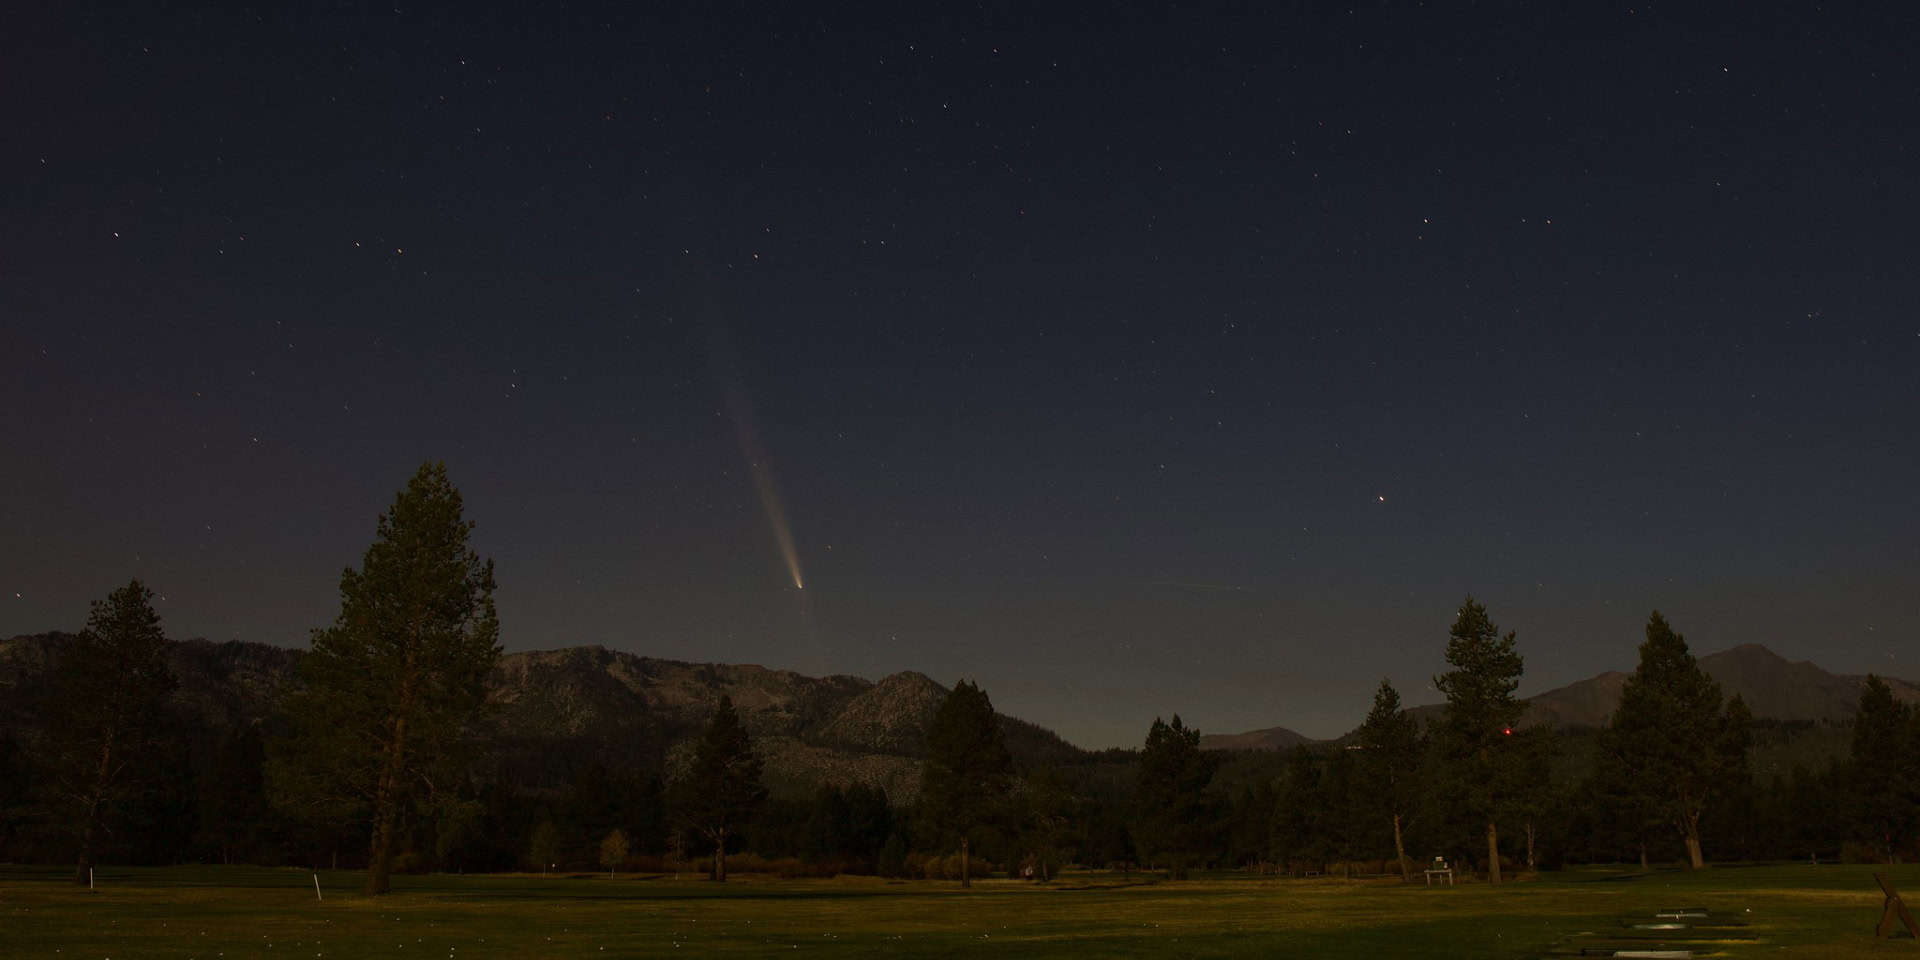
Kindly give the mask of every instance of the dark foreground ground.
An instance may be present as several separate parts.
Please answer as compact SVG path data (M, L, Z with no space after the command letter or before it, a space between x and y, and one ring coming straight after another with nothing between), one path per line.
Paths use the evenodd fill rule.
M1531 957L1569 955L1605 943L1684 938L1663 948L1724 957L1920 957L1920 943L1872 938L1882 899L1867 867L1783 865L1714 868L1698 873L1579 870L1494 888L1481 884L1432 889L1390 881L1282 880L1225 875L1174 883L1104 874L1071 874L1047 887L1003 880L978 882L970 892L948 883L867 879L783 880L743 877L723 885L647 875L402 877L389 897L361 898L355 873L320 873L325 899L316 901L312 874L303 871L204 867L102 870L94 892L73 886L57 871L0 867L0 956L74 958L424 958L696 956L1066 956ZM1667 909L1706 907L1711 926L1664 934L1623 926ZM1901 866L1891 874L1920 904L1920 867Z

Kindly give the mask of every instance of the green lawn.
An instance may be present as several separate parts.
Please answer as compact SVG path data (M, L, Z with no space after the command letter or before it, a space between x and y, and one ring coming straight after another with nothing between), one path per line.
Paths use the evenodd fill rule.
M1622 935L1618 920L1676 907L1707 907L1714 917L1746 921L1719 943L1695 944L1696 956L1920 957L1920 943L1872 939L1881 901L1868 867L1798 865L1718 868L1698 873L1574 871L1496 888L1475 884L1439 890L1380 881L1274 880L1225 875L1175 883L1073 873L1050 887L993 879L964 892L951 883L737 878L725 885L652 877L398 877L395 894L361 898L355 873L322 873L325 901L316 901L309 872L247 868L104 869L96 892L74 887L56 871L0 867L0 956L110 958L373 957L423 958L810 955L941 956L966 953L1004 957L1073 956L1533 957L1581 945L1575 934ZM1920 867L1896 867L1893 876L1920 901Z

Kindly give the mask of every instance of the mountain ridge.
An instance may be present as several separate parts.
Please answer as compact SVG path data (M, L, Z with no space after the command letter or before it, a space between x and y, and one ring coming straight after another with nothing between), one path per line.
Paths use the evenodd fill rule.
M1745 643L1698 658L1702 669L1720 685L1724 696L1741 695L1757 719L1796 723L1833 724L1851 720L1866 674L1834 674L1807 660L1791 661L1759 643ZM1604 727L1617 704L1630 672L1608 671L1527 697L1521 726L1548 725L1563 729ZM1328 741L1308 738L1282 726L1228 734L1202 735L1202 749L1289 749L1299 744L1343 742L1354 736L1354 730ZM1891 687L1897 699L1920 704L1920 682L1876 674ZM1408 713L1426 724L1439 720L1445 709L1444 703L1409 706ZM1273 741L1280 746L1242 746Z
M918 671L902 671L874 680L843 674L815 677L754 664L725 664L670 660L588 645L506 653L488 683L494 774L536 788L565 782L585 766L646 769L671 777L722 694L732 698L743 722L761 744L770 785L784 792L808 791L822 783L880 786L899 802L917 793L926 730L948 688ZM174 700L213 727L269 721L279 697L296 682L295 665L305 651L249 641L176 640L171 659L180 683ZM1865 675L1833 674L1808 661L1790 661L1760 644L1746 643L1702 657L1699 663L1728 693L1744 696L1757 719L1831 725L1851 719ZM70 635L55 632L0 639L0 731L31 740L44 677ZM1629 673L1609 671L1528 697L1522 724L1576 729L1605 725ZM1071 764L1113 759L1126 751L1088 751L1037 725L1003 714L998 719L1011 752L1025 764ZM1353 732L1324 741L1278 726L1228 734L1202 734L1202 749L1259 752L1351 739ZM1920 683L1885 677L1898 699L1920 704ZM1425 724L1439 719L1445 706L1427 703L1408 710Z
M505 653L487 683L490 709L483 723L492 775L533 790L551 789L590 768L641 770L672 777L723 695L730 697L763 757L768 785L778 792L809 793L823 783L878 786L901 804L916 796L927 728L949 688L916 671L900 671L875 681L851 675L816 677L754 664L703 663L656 658L591 645ZM245 641L174 640L169 660L179 683L172 702L210 729L271 722L280 697L299 682L295 670L305 651ZM55 632L0 639L0 731L30 744L39 734L37 705L62 649L73 635ZM1014 758L1029 764L1083 762L1094 755L1029 722L999 713L998 722Z

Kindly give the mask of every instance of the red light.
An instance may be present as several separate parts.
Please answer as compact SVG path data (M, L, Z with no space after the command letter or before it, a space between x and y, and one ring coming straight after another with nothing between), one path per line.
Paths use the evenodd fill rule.
M1511 727L1505 727L1502 734L1510 736L1513 732Z

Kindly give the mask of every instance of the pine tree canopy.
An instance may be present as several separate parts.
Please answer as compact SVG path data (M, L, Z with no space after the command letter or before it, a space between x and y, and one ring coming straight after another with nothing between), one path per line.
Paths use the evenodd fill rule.
M697 744L687 771L678 786L676 807L685 822L710 840L721 841L751 817L768 794L761 780L763 763L753 749L751 739L728 696L723 695L710 721Z
M1879 677L1870 674L1863 687L1855 720L1848 773L1851 817L1862 834L1869 837L1889 860L1920 830L1920 758L1914 754L1920 749L1920 722L1911 706L1896 699L1890 687Z
M1399 695L1388 680L1382 678L1368 715L1357 732L1356 745L1361 748L1358 760L1366 799L1388 817L1410 814L1415 801L1421 747L1418 722L1402 709Z
M81 841L75 879L85 881L98 836L117 812L130 784L129 767L157 740L161 712L176 683L168 662L169 642L151 605L153 592L136 579L93 604L86 629L71 641L61 659L52 707L55 721L51 726L52 765L64 802L75 814L75 835Z
M927 756L923 769L920 803L928 839L942 846L955 842L1000 812L1011 786L1012 761L988 695L974 683L962 679L942 703L928 729Z
M1483 606L1468 596L1460 609L1450 630L1445 659L1454 669L1433 679L1436 687L1448 698L1447 723L1477 744L1505 734L1519 720L1525 705L1514 697L1525 663L1515 647L1516 634L1510 631L1503 637Z
M1207 791L1215 770L1214 757L1199 748L1199 730L1186 727L1176 713L1170 723L1155 719L1146 738L1137 769L1137 781L1142 817L1135 833L1144 854L1171 864L1177 877L1184 875L1185 865L1205 857L1215 811L1213 799Z
M86 629L71 640L62 656L55 705L61 721L53 727L55 734L72 745L76 741L93 746L113 738L130 747L145 740L148 725L177 684L168 662L169 642L151 605L153 592L136 579L93 604Z
M1650 615L1636 670L1627 680L1602 744L1615 762L1608 765L1610 775L1624 779L1621 792L1641 798L1637 804L1680 830L1696 867L1704 862L1698 854L1698 820L1709 798L1731 770L1728 743L1731 723L1724 713L1720 687L1700 669L1683 639L1657 610Z
M401 811L434 794L453 778L461 739L484 702L484 683L500 656L492 567L467 546L473 524L463 519L463 502L441 463L423 464L378 522L375 541L367 548L360 568L342 571L340 609L332 627L316 631L299 671L304 687L289 698L288 713L294 729L272 766L275 791L283 805L321 822L369 819L374 826L368 892L385 892L392 829Z

